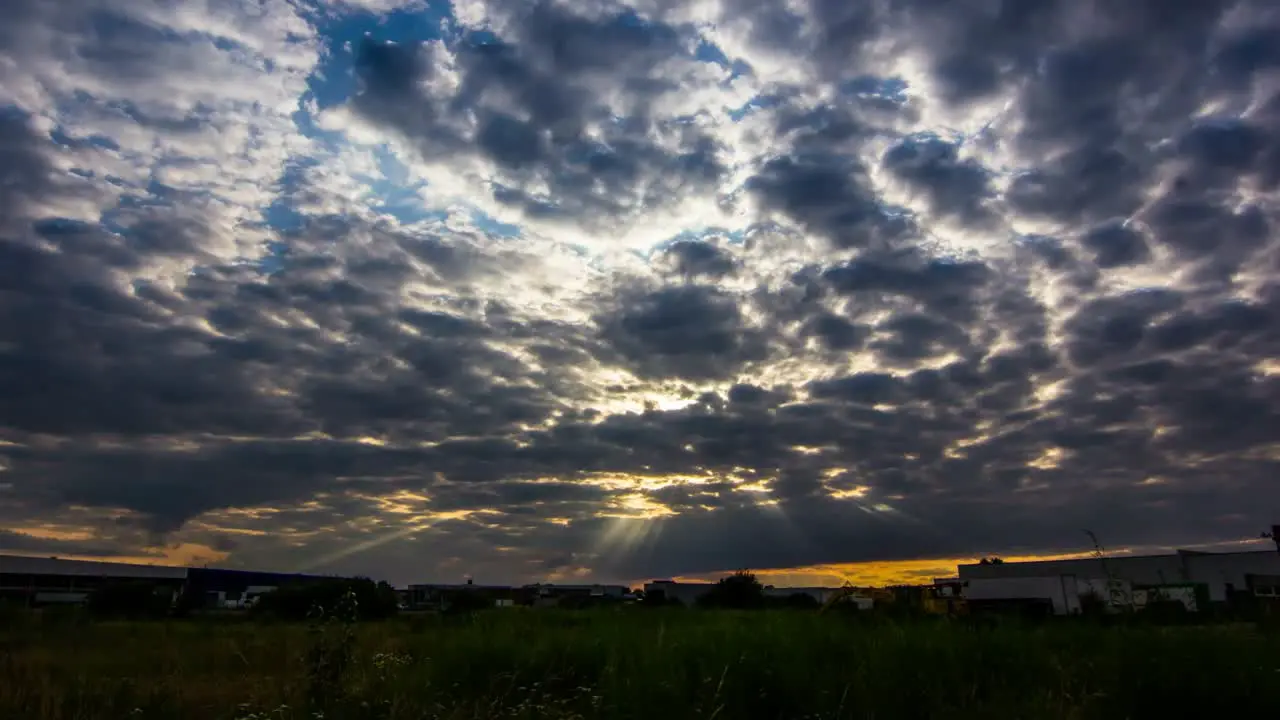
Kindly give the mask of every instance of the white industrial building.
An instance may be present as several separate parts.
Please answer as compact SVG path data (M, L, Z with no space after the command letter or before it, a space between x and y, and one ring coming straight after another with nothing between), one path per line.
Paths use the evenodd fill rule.
M1199 610L1197 596L1212 604L1229 603L1244 597L1274 597L1280 587L1280 553L1275 550L1215 553L1179 550L1172 554L1133 556L1094 557L1048 561L976 563L959 566L958 573L966 600L978 602L1018 601L1041 601L1051 603L1056 614L1071 614L1080 610L1082 597L1093 595L1113 606L1141 606L1155 599L1175 600L1192 610Z

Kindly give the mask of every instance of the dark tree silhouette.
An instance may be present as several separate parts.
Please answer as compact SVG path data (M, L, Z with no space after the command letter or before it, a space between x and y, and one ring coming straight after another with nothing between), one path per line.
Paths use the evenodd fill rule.
M729 576L720 579L711 590L698 599L699 607L732 608L736 609L757 608L765 604L764 588L753 573L744 570L740 570Z
M398 597L394 589L385 582L375 583L368 578L340 579L336 578L317 582L302 582L284 586L262 596L251 611L256 615L285 620L301 620L318 615L328 617L342 607L342 601L349 591L354 596L355 607L350 609L357 617L341 619L380 619L394 615L398 610Z

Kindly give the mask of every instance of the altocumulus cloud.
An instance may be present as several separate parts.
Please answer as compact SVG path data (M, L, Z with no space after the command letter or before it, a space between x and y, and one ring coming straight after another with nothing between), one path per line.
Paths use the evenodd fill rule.
M10 0L0 32L0 526L0 550L102 557L146 557L369 573L398 581L469 574L516 580L589 576L601 579L1071 549L1090 527L1115 546L1161 545L1246 539L1280 513L1280 235L1280 12L1265 0L1033 0L744 1L246 0L219 2Z

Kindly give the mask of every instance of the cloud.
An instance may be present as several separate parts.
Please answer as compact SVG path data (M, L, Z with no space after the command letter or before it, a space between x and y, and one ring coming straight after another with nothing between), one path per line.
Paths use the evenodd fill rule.
M599 319L602 337L641 377L656 378L671 377L695 380L731 377L749 363L765 359L768 353L768 339L760 330L749 327L736 299L712 286L689 285L665 288L637 296L623 296L617 309Z
M497 204L530 219L557 219L600 230L602 223L677 203L682 194L713 192L725 171L718 145L695 118L673 117L661 111L664 98L679 91L683 76L703 72L686 47L693 39L690 29L652 22L626 12L600 17L582 16L558 4L543 2L501 15L501 35L465 32L448 42L438 40L417 47L365 39L356 60L362 90L352 101L357 115L406 139L427 161L444 161L453 172L490 191Z
M24 0L8 5L0 40L0 512L0 550L107 557L217 558L234 565L365 573L402 581L475 575L498 581L643 577L1080 548L1086 526L1115 546L1217 542L1249 537L1274 520L1280 294L1275 278L1280 100L1273 85L1278 17L1264 2L924 2L455 2L450 10L415 2L43 3Z
M732 256L724 250L709 242L701 241L680 240L668 247L665 252L667 258L679 273L688 277L694 277L702 275L716 277L733 274L736 264Z

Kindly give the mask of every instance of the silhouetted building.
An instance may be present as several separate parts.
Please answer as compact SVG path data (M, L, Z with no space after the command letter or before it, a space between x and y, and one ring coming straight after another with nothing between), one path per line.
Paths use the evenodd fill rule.
M176 593L186 584L189 568L109 562L72 560L66 559L0 555L0 600L31 606L59 604L75 604L85 602L93 591L105 585L131 582L145 582Z
M698 582L679 582L672 580L657 580L645 583L644 588L646 601L678 602L683 605L690 606L696 603L699 598L708 593L716 586L712 583Z
M1188 593L1174 588L1201 588L1205 599L1211 603L1225 603L1245 597L1267 597L1275 594L1280 583L1280 553L1271 550L1221 553L1179 550L1174 553L1157 555L1094 557L1045 561L964 564L958 567L958 575L964 586L966 598L988 601L1037 597L1050 601L1057 612L1070 612L1079 607L1079 595L1091 593L1126 604L1148 596L1154 588L1167 588L1180 598Z
M329 576L215 568L189 568L183 592L192 601L190 607L203 608L243 608L251 606L257 598L282 586L319 582L334 579Z
M410 584L401 598L410 610L446 610L455 605L464 605L468 607L484 604L500 607L532 604L535 594L530 590L507 585L479 585L469 582L459 584Z
M0 555L0 599L28 605L74 604L86 602L92 592L103 585L127 583L146 583L161 591L183 596L190 608L239 608L248 606L256 597L287 584L319 581L329 579L323 576L211 568L195 568L110 562Z

